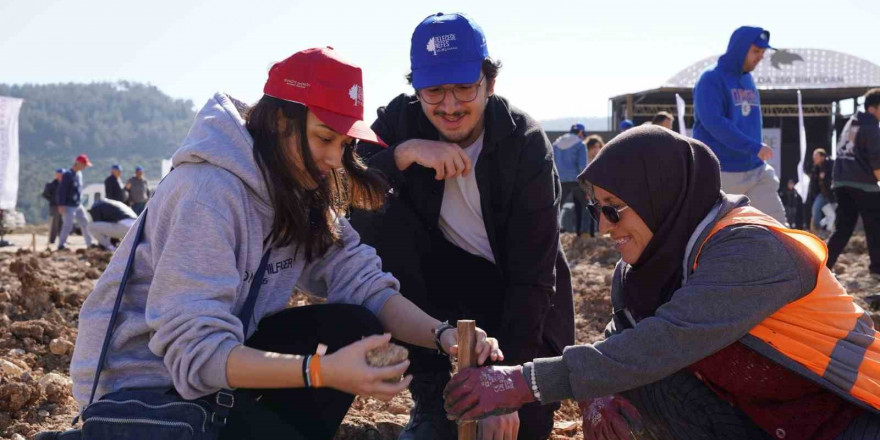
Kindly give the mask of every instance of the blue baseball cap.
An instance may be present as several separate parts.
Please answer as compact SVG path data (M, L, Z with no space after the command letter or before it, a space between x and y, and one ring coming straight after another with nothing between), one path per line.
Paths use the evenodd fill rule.
M416 89L447 84L464 84L476 82L480 77L483 60L489 56L485 36L480 26L463 13L437 13L427 17L416 27L411 40L411 59L412 85Z
M758 36L753 43L756 46L760 48L775 50L769 43L770 37L770 32L766 30L762 30L762 31Z
M581 123L577 123L573 125L572 125L570 130L571 132L582 131L586 131L585 125Z
M626 120L622 120L619 124L619 129L622 131L632 128L634 124L631 120L625 119Z
M56 170L55 168L55 173L64 173L65 169L63 168L57 168Z
M111 170L123 171L123 169L120 165L116 164L115 164L111 166Z
M141 166L137 166L135 169L135 171L144 171L144 168Z

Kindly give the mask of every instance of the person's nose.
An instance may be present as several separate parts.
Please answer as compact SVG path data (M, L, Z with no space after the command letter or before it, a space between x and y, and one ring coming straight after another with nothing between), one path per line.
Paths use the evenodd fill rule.
M459 102L454 94L453 89L446 89L444 96L442 100L438 105L438 109L448 114L453 113L457 110L459 106Z

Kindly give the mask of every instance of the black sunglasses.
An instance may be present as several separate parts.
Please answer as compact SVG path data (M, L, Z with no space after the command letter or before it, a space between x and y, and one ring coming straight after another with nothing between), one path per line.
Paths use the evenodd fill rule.
M593 219L598 223L600 211L608 221L614 224L618 223L620 220L620 212L630 208L626 206L618 208L608 205L600 205L591 201L586 205Z

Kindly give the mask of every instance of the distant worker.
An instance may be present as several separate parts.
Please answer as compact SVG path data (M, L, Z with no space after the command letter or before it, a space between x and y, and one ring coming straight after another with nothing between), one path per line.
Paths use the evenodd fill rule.
M779 193L785 210L786 221L791 229L801 229L803 225L801 218L802 217L803 201L800 195L795 189L795 182L793 179L789 179L785 188L780 189Z
M136 220L138 215L129 207L123 203L116 200L106 199L95 202L89 211L92 218L92 222L89 227L90 231L101 246L110 251L115 251L116 247L112 244L111 239L115 239L120 240L124 238L131 226Z
M600 135L595 134L587 137L585 141L587 147L588 155L588 163L592 161L596 156L600 150L604 147L604 141Z
M60 168L55 170L55 176L53 180L45 184L42 196L44 198L49 202L49 243L50 245L54 244L56 239L60 233L62 222L62 217L56 202L56 194L63 175L64 169Z
M811 232L818 235L822 229L821 222L825 216L823 209L828 204L835 203L832 187L833 179L833 166L834 160L828 158L825 150L821 148L816 148L813 153L813 164L810 170L810 189L809 187L807 206L811 215Z
M772 166L766 163L773 155L772 149L762 141L762 117L759 93L750 74L763 58L765 50L769 48L770 33L762 28L742 26L732 34L726 53L719 58L715 66L703 72L694 89L694 118L693 137L708 145L720 160L722 188L725 193L746 195L750 200L751 205L781 222L785 222L785 211L777 192L780 183Z
M104 184L105 190L104 194L106 199L119 201L120 202L126 202L127 194L120 178L122 171L122 167L115 163L111 168L111 174L105 179Z
M634 122L628 119L625 119L619 123L619 128L620 132L623 132L634 127Z
M129 203L135 213L139 215L144 209L151 195L151 192L147 181L143 176L143 172L144 170L142 166L137 166L135 170L135 176L131 177L126 183L125 188L129 193Z
M673 126L673 115L665 111L661 111L656 113L651 121L652 125L656 125L672 130Z
M73 230L74 219L81 230L87 246L92 244L88 229L90 221L88 212L81 204L83 181L82 170L93 165L86 154L81 154L76 159L71 169L64 171L55 198L58 211L62 216L62 226L59 237L58 250L66 250L66 242L68 237Z
M869 273L875 279L880 279L880 188L877 183L880 178L880 110L880 87L867 91L864 97L865 112L857 112L846 125L842 133L834 166L834 180L832 187L837 204L834 231L827 241L829 254L826 267L832 268L852 235L859 215L863 221L870 259Z
M558 172L562 187L560 212L570 196L574 204L575 220L575 231L579 237L582 232L582 221L586 207L586 196L577 183L577 177L586 167L588 158L587 149L584 142L586 136L584 124L578 123L572 126L569 132L556 139L553 144L554 161Z

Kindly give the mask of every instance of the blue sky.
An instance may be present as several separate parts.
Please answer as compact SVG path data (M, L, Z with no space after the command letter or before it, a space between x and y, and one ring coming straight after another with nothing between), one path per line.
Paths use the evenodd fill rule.
M413 28L430 13L461 11L469 13L485 30L491 55L504 63L495 91L539 119L573 116L606 116L609 96L655 87L682 69L703 57L724 51L731 31L743 24L763 26L772 32L771 43L781 48L816 48L842 51L880 64L880 8L876 0L800 1L591 1L459 1L427 2L405 1L172 1L78 0L74 1L0 0L0 82L12 84L130 80L154 84L172 97L190 99L199 107L215 91L224 91L250 102L259 98L270 64L304 48L330 45L364 69L367 119L372 120L372 110L408 88L403 78L409 67L409 41Z

